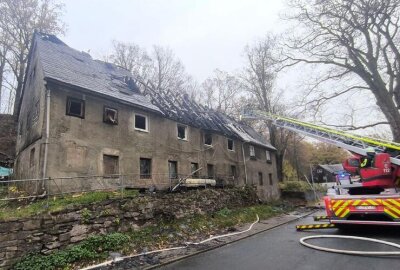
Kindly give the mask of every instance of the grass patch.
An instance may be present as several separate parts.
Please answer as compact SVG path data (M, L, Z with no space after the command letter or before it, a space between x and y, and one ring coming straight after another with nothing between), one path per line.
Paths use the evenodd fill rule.
M28 217L47 212L51 212L63 210L68 206L84 205L103 201L110 198L135 197L138 195L138 191L134 190L126 190L122 193L119 191L101 191L84 193L71 195L67 195L63 197L52 197L48 199L41 199L33 202L25 201L0 201L0 220L6 220L12 218Z
M198 215L169 222L160 221L158 224L145 227L139 230L122 234L118 233L100 236L93 236L83 241L79 244L63 250L55 252L49 255L31 254L25 257L15 265L15 269L68 269L106 259L110 251L115 251L122 252L126 254L138 253L145 249L152 250L181 245L184 241L198 241L208 237L211 234L222 234L228 229L234 226L254 222L257 214L263 220L292 209L275 202L274 204L265 204L234 209L225 208L215 213L207 215Z

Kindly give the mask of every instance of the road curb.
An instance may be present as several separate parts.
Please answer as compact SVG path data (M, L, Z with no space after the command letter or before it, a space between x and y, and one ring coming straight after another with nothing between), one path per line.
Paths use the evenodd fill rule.
M271 227L264 229L261 230L237 239L211 247L206 248L198 251L196 251L190 254L181 256L173 259L167 260L167 261L160 264L154 265L147 267L143 268L144 270L148 270L155 269L183 260L190 257L210 251L242 240L249 238L253 236L273 229L296 221L311 215L323 209L315 209L299 217L297 217L291 220L276 224Z

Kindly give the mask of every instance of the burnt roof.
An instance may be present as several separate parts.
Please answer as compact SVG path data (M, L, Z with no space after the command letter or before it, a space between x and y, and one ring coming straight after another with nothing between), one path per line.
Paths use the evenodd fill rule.
M129 71L113 64L93 59L88 53L78 51L68 46L55 36L41 33L35 33L34 38L34 47L35 47L42 65L45 78L85 89L98 94L110 97L153 111L160 112L159 108L151 103L151 100L143 95L132 86L133 78Z
M171 91L154 91L147 89L145 94L140 93L129 71L113 64L93 59L88 53L82 52L71 48L55 36L41 33L35 33L34 38L34 49L35 47L42 65L45 79L63 83L85 89L94 93L114 98L121 102L128 103L146 110L161 113L165 117L181 123L201 129L222 134L228 137L238 139L242 141L262 146L270 149L275 150L264 138L250 127L238 122L224 114L220 112L209 109L188 98L187 94L178 93Z

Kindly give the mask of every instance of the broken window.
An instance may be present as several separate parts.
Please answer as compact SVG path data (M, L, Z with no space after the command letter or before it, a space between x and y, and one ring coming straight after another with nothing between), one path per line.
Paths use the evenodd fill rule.
M187 126L181 125L178 124L177 127L178 138L183 140L187 140Z
M135 115L135 129L141 130L144 131L148 131L148 122L147 117L142 115L136 114Z
M212 145L212 134L207 133L207 134L204 135L204 144L207 145Z
M271 172L269 175L269 184L272 185L273 185L273 180Z
M119 173L119 158L118 156L110 155L105 155L104 153L103 158L103 174L106 176L114 175L118 175Z
M236 173L237 175L236 170L236 166L232 165L230 167L230 173L234 180L236 177Z
M271 162L271 156L270 151L266 150L266 160L267 162Z
M114 125L117 125L118 123L118 110L113 108L108 107L104 107L103 118L103 122Z
M215 178L214 177L214 165L211 164L207 164L207 175L209 179Z
M35 148L32 148L30 152L30 157L29 161L30 167L33 167L35 163Z
M258 175L259 181L259 185L263 185L263 176L262 172L259 172Z
M143 179L150 179L151 177L151 159L145 158L140 158L140 178Z
M253 145L249 145L249 149L250 157L255 157L255 149Z
M177 161L168 161L169 173L169 178L172 179L176 179L178 178L178 174Z
M198 163L191 163L191 169L192 177L194 178L198 178L199 176L199 167Z
M67 107L66 114L70 116L73 116L78 117L83 119L85 115L85 101L83 100L70 97L68 97L67 100Z
M233 151L234 149L234 141L231 139L227 139L228 149L228 150Z

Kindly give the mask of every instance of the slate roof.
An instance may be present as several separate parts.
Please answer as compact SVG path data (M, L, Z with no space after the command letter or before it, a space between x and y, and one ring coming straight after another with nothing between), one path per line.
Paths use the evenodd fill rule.
M92 59L88 53L78 51L68 46L54 35L36 33L34 36L35 45L43 68L45 79L49 79L79 87L98 94L111 97L123 102L151 111L160 113L165 117L184 124L217 133L246 142L262 146L273 150L277 150L267 142L263 137L250 127L237 122L233 119L219 112L207 108L189 99L187 95L171 92L167 93L163 92L147 90L145 94L142 94L134 83L134 79L129 71L115 65L101 61Z
M52 79L64 83L80 87L93 92L120 100L153 111L160 112L159 108L153 105L149 98L135 92L129 84L133 79L129 71L112 64L93 59L88 53L81 52L69 47L55 36L46 34L36 33L34 39L41 63L42 63L45 79Z

